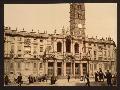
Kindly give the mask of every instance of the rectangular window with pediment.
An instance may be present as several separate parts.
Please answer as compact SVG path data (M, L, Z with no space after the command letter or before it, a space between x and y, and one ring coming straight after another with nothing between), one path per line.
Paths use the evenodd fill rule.
M36 62L35 64L34 62L34 68L38 67L37 66Z
M22 49L22 45L20 43L17 48L18 48L18 52L20 52Z
M39 64L39 69L43 68L42 67L42 63Z
M43 47L40 47L40 52L43 52Z
M26 38L24 39L24 43L26 46L30 46L31 42L31 39L30 38Z
M25 65L25 69L28 70L29 68L30 63L28 62L26 62Z
M22 63L18 62L17 65L18 69L20 69L20 64Z

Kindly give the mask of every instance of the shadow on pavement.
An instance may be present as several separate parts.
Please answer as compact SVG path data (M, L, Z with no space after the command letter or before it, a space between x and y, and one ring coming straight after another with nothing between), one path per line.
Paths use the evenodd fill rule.
M90 82L90 86L107 86L107 83L105 82ZM86 83L77 83L74 85L79 86L86 86Z

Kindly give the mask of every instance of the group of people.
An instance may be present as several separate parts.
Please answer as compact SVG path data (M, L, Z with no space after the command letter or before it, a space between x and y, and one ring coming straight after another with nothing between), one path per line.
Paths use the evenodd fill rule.
M19 75L16 80L15 78L14 80L17 84L18 82L18 86L21 86L22 82L23 83L22 79L22 75L20 73ZM10 80L8 76L8 74L7 76L6 74L4 79L5 85L7 85L12 82Z
M95 82L99 82L103 81L104 83L104 79L107 79L107 82L108 86L116 85L116 80L117 82L116 77L116 76L115 74L112 78L112 75L109 71L108 69L106 73L101 72L103 71L102 70L101 68L98 73L98 71L96 72L95 73ZM28 77L29 85L31 83L38 82L42 82L46 81L47 83L48 77L45 73L45 75L36 77L30 76ZM22 86L20 85L24 82L22 80L22 76L20 73L16 79L14 79L17 84L18 82L18 86ZM86 86L90 86L89 74L86 74L84 78L84 80L88 81L86 82ZM52 75L50 79L51 83L51 85L56 83L57 79L57 77L53 75ZM5 75L4 81L6 86L7 85L10 83L11 83L9 78L8 75ZM68 73L67 77L68 83L70 80L70 76Z
M36 82L36 77L34 77L30 75L29 74L28 81L29 79L29 84L32 83Z
M107 72L103 73L101 68L98 73L98 71L96 72L95 73L95 82L99 82L103 81L104 83L104 79L107 79L107 82L108 86L116 85L116 76L115 74L112 78L112 75L109 71L108 69Z

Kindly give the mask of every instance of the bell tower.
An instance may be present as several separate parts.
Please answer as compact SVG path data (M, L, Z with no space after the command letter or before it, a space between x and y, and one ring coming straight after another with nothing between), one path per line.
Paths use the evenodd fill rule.
M70 6L70 34L76 36L81 37L85 37L85 7L84 3L71 3Z

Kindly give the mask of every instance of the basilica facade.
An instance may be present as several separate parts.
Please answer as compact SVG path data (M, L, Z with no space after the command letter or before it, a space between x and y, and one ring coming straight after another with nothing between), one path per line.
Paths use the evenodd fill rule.
M100 67L104 73L106 70L110 70L112 74L116 73L116 64L117 66L116 59L116 47L115 43L110 37L104 38L91 37L87 37L85 33L85 7L84 3L71 3L70 6L70 28L71 29L67 30L63 27L60 34L56 34L56 29L53 34L47 34L46 30L44 33L36 32L35 33L32 29L32 32L28 32L23 29L22 31L14 30L9 27L4 27L4 73L10 75L11 77L16 76L20 73L21 73L23 77L27 78L29 75L38 76L46 74L49 76L54 75L59 77L62 78L69 74L72 77L80 77L88 73L90 77L94 77L94 73L99 70Z

